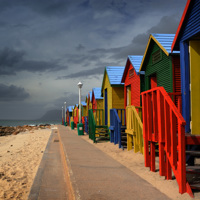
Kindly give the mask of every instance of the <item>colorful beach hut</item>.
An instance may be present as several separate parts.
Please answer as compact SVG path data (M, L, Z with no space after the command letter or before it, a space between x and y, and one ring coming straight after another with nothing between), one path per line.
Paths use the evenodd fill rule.
M84 120L85 128L84 126L85 129L85 131L88 135L89 132L88 125L89 127L88 122L88 118L89 110L92 109L92 101L91 103L92 95L92 91L90 91L86 96L86 101L85 99L86 107L86 114Z
M108 128L110 125L110 109L114 108L117 109L123 109L124 107L124 85L121 81L125 66L107 66L105 69L102 83L101 92L101 96L104 97L103 104L105 120L105 125L108 125Z
M75 104L73 111L73 115L74 127L77 127L77 125L79 121L79 113L78 104Z
M143 56L139 55L131 55L133 56L128 56L124 72L122 78L122 83L124 83L124 107L126 110L126 127L125 132L127 135L127 150L131 150L134 145L134 151L135 153L139 151L143 154L143 134L142 127L143 127L141 119L142 112L142 108L140 106L140 75L139 71ZM122 138L121 140L125 137L120 137Z
M67 125L70 126L70 119L72 116L72 112L74 108L74 106L68 106L67 109L67 115L66 113L67 117Z
M141 85L141 92L149 90L154 88L158 86L163 86L167 93L168 93L172 96L173 100L176 105L180 109L181 90L180 67L180 56L179 51L173 52L171 50L171 46L174 39L175 34L151 34L146 48L140 68L139 72L141 73L140 79Z
M200 106L199 101L200 103L200 0L188 0L184 11L178 28L173 42L171 50L174 51L180 51L181 78L182 103L182 114L186 122L186 132L195 135L200 135Z
M124 83L124 108L129 105L140 106L140 75L139 71L143 56L139 55L133 56L134 55L129 55L131 56L128 56L121 82Z
M101 88L99 87L95 87L97 88L93 88L92 91L92 109L103 109L103 97L101 97Z

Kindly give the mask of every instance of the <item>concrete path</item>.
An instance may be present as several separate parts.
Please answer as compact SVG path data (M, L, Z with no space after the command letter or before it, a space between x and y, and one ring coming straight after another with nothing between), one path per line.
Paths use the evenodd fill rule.
M37 200L35 199L42 200L65 200L69 199L69 190L67 185L66 178L64 175L65 173L62 161L62 155L60 149L60 142L58 136L57 130L52 130L51 136L50 137L45 151L37 173L32 186L28 199L31 200Z
M75 131L71 131L69 127L65 127L61 125L58 125L58 133L62 150L66 160L68 173L70 177L70 182L69 186L73 186L70 190L73 194L73 199L92 200L124 200L145 199L164 200L169 198L154 187L143 179L121 164L100 150L77 135Z

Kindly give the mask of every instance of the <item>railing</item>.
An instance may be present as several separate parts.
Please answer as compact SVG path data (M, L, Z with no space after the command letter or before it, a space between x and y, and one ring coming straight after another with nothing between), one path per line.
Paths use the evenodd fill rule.
M102 109L92 109L95 122L95 123L97 126L104 125L105 124L104 119L104 110Z
M126 109L126 113L127 127L125 131L127 134L127 149L128 151L132 149L134 144L134 151L135 153L139 151L142 153L143 153L143 131L142 116L142 107L136 107L132 105L133 106L127 106Z
M121 127L124 126L125 126L125 109L110 109L110 128L109 126L110 132L110 142L114 142L114 144L119 144L119 148L121 148Z
M143 107L142 111L143 115L143 128L144 148L145 166L150 168L151 171L155 171L155 144L158 143L159 145L159 172L161 176L165 176L167 180L172 178L172 169L178 183L179 187L179 191L181 194L186 192L192 194L191 189L186 179L186 169L185 146L185 127L186 123L182 116L170 97L167 93L163 87L158 87L141 93L142 97L142 103ZM150 149L148 148L150 143Z
M85 125L85 131L88 135L89 134L88 123L88 116L83 117L86 119L84 119Z
M93 111L91 108L88 113L88 118L89 132L89 138L93 140L94 142L95 136L94 138L95 133L95 129L96 125L95 120L93 113Z

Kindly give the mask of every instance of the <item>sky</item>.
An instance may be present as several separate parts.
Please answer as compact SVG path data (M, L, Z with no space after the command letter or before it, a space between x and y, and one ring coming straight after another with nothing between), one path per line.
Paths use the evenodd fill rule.
M60 110L66 100L68 106L78 104L78 89L77 84L80 80L83 84L82 93L82 100L85 100L87 94L94 87L101 87L105 66L125 66L128 55L143 55L149 38L149 33L176 33L187 0L81 0L0 0L0 119L37 119L44 115L47 111L56 109Z

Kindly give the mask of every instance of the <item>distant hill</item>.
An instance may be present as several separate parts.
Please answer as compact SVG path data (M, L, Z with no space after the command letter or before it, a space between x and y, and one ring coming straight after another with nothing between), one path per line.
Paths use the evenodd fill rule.
M61 110L49 110L51 111L47 111L39 120L52 120L52 121L56 120L60 120L61 122L62 115Z

